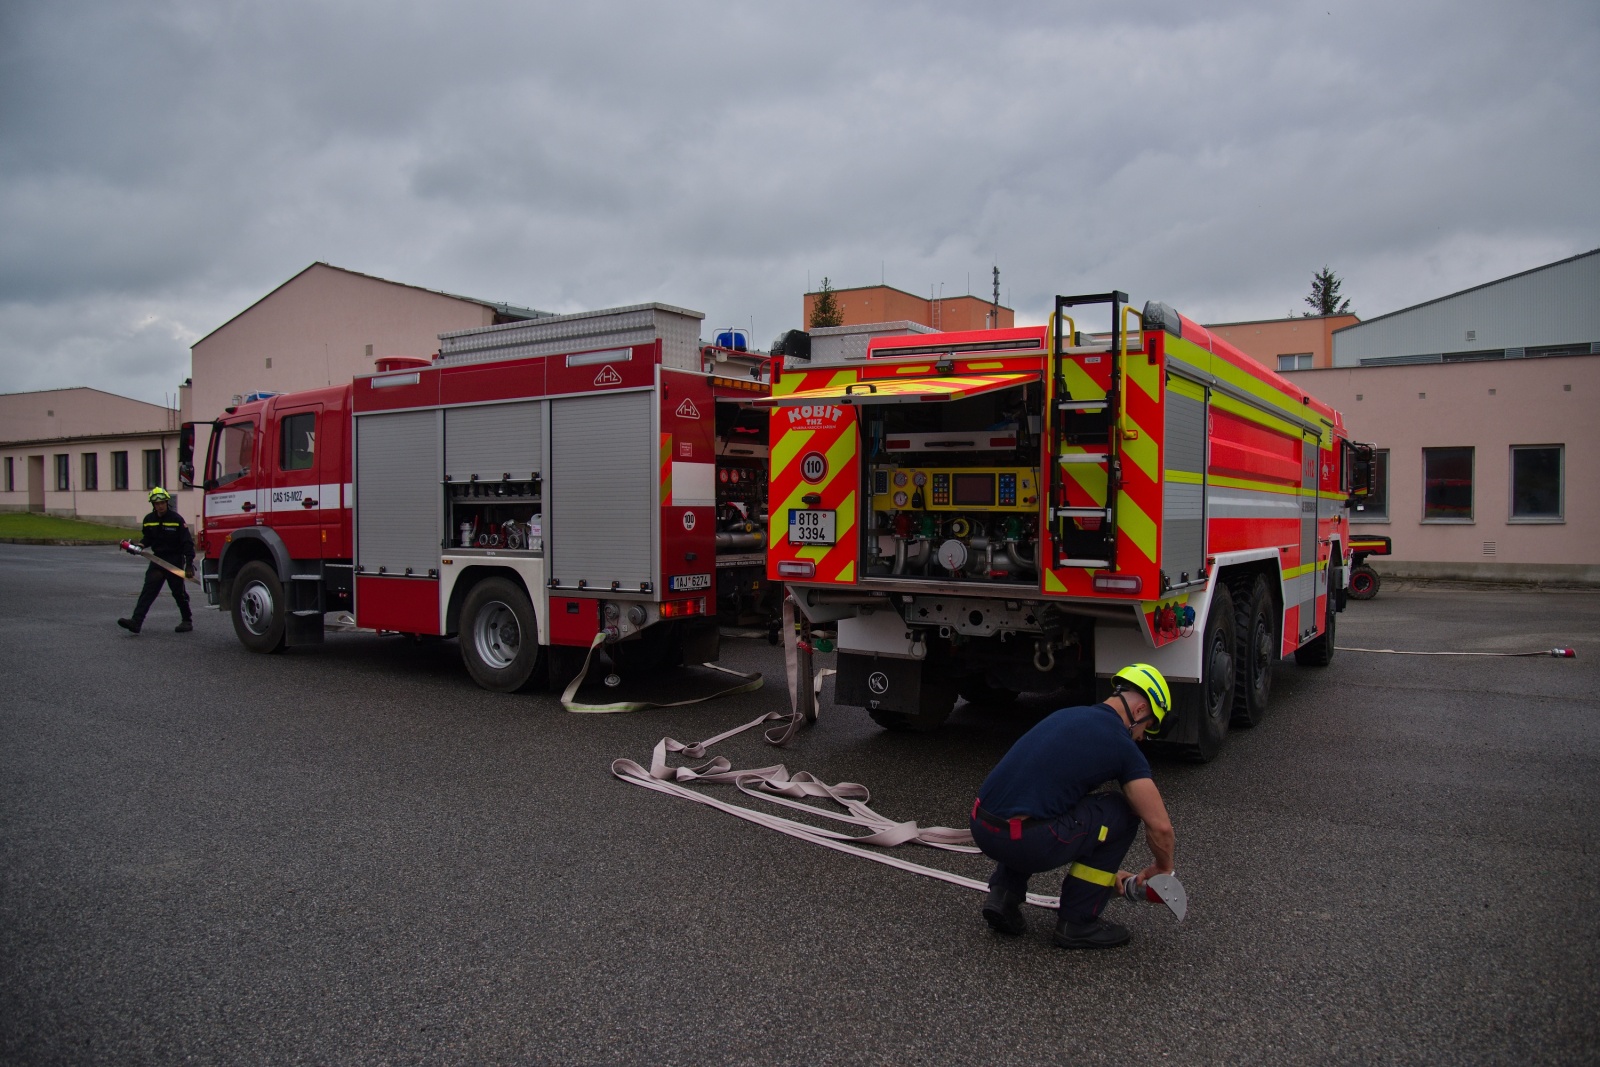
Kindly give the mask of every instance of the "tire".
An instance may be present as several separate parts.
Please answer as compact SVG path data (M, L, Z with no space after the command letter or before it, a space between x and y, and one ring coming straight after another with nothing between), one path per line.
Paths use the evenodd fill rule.
M1173 686L1175 709L1181 721L1194 720L1196 725L1196 740L1183 749L1187 756L1200 762L1209 762L1216 757L1225 742L1233 712L1236 675L1236 645L1233 599L1227 587L1219 583L1213 595L1204 630L1202 652L1202 680L1198 683L1180 683Z
M582 669L587 652L586 648L567 646L551 645L546 650L546 680L548 689L558 697ZM596 657L600 656L597 650Z
M1373 599L1377 594L1381 586L1381 581L1377 571L1365 564L1359 564L1352 568L1349 581L1348 594L1351 599L1364 601Z
M469 591L461 609L459 642L463 663L478 686L493 692L510 693L528 688L536 679L541 660L536 618L532 605L523 589L508 579L495 577L482 580Z
M1274 600L1267 577L1258 575L1253 582L1241 587L1241 596L1235 601L1236 671L1234 702L1230 725L1236 727L1255 727L1262 720L1270 699L1273 665L1278 657L1277 625Z
M265 562L253 561L244 565L233 581L231 613L235 632L241 643L254 652L266 654L277 653L285 647L286 605L284 589L274 568Z
M980 707L999 708L1009 706L1016 700L1018 693L1013 690L991 684L983 673L979 673L966 676L958 681L955 686L957 693L971 704Z
M1336 636L1336 622L1337 614L1333 609L1334 599L1331 590L1327 599L1328 604L1324 633L1295 651L1296 663L1303 666L1326 667L1330 664L1334 656Z

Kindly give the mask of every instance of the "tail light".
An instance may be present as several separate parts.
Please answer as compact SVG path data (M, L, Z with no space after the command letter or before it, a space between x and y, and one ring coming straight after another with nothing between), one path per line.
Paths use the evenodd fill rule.
M706 598L696 598L688 600L666 601L661 604L660 614L663 619L679 618L706 614Z
M777 569L780 577L797 578L814 578L816 570L815 561L805 560L794 560L792 561L779 561Z
M1132 594L1139 594L1142 590L1142 579L1136 575L1108 574L1096 574L1093 579L1093 585L1096 591Z

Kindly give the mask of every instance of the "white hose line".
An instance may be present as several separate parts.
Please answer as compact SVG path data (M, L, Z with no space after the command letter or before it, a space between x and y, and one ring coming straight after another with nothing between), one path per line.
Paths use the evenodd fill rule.
M1468 656L1491 657L1538 657L1575 658L1575 651L1570 648L1561 648L1524 652L1477 652L1455 651L1416 651L1385 649L1377 649L1337 646L1336 651L1421 656Z
M973 890L987 892L988 884L860 846L893 847L907 842L966 854L978 854L969 831L942 827L922 827L914 822L898 822L873 811L868 805L870 794L865 786L849 782L829 785L807 772L791 773L782 765L736 771L724 757L715 757L699 767L667 767L668 753L681 753L692 760L703 757L710 746L767 722L792 718L773 712L702 742L687 745L667 737L656 743L649 770L628 758L613 761L610 771L623 781L702 804L764 827L824 847ZM870 830L866 835L854 836L804 824L777 815L721 801L686 787L690 782L733 785L748 796ZM845 808L850 814L821 810L798 800L809 797L830 799ZM1056 909L1059 898L1029 893L1027 902L1043 908Z
M747 674L714 664L707 663L699 665L741 679L739 684L708 695L679 701L663 702L638 701L603 704L584 704L576 702L575 695L587 676L595 649L605 641L605 632L596 634L587 652L582 668L561 694L561 704L569 712L584 714L608 714L692 705L721 697L759 689L764 684L760 673Z

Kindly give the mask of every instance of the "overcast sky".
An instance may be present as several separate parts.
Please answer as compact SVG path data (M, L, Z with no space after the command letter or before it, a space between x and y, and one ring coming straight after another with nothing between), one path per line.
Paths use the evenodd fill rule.
M567 312L657 299L707 312L706 328L752 324L758 344L800 323L802 293L826 274L837 288L886 282L914 293L988 291L992 263L1019 322L1043 322L1053 294L1121 289L1215 323L1301 311L1312 273L1326 264L1343 277L1358 314L1372 316L1600 246L1600 6L1594 0L1160 3L930 2L409 2L170 0L9 0L0 6L0 392L86 384L158 402L188 375L190 344L313 261L479 298Z

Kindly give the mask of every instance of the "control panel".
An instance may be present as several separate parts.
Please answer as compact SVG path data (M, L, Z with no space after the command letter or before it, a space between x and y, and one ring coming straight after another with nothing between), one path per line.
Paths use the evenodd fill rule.
M1037 468L972 468L922 468L878 467L872 471L872 509L880 511L920 510L933 511L1036 512L1039 506L1039 474Z

